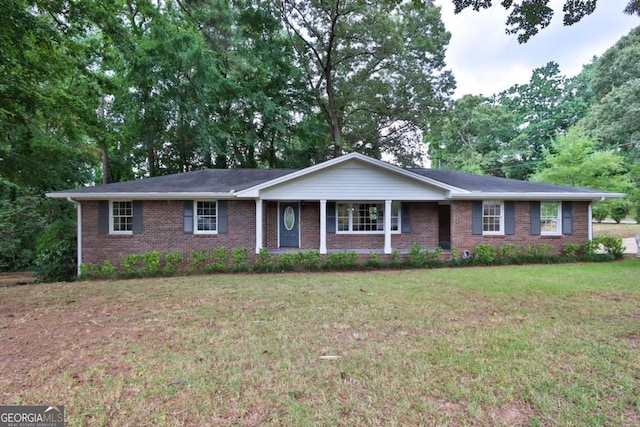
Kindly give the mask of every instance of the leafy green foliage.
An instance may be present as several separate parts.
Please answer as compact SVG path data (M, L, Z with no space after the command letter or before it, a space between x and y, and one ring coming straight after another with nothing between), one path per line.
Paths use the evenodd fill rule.
M38 240L37 245L37 256L34 265L34 270L39 281L48 282L69 281L75 279L77 272L77 262L76 255L77 241L76 222L69 218L61 218L49 225L45 231Z
M322 265L323 269L330 270L348 270L356 268L358 264L358 254L353 251L344 251L342 252L331 252L327 254Z
M611 217L616 223L620 223L624 219L626 218L629 213L631 209L631 203L626 200L616 200L611 202L610 209L610 213Z
M626 192L633 188L633 183L624 159L621 155L612 150L606 151L597 150L595 141L577 128L573 128L565 135L558 136L554 141L550 149L545 150L544 155L545 167L531 177L531 181L545 182L618 192Z
M249 252L249 248L233 248L231 256L231 267L233 271L244 272L248 271L250 266Z
M526 43L532 37L549 25L554 15L554 11L545 0L526 0L516 1L510 0L501 2L501 6L509 12L506 22L506 34L517 34L518 43ZM565 0L563 7L563 24L567 27L578 22L595 11L597 2L593 0L583 1ZM488 8L492 6L492 0L452 0L455 7L455 13L459 13L470 6L477 11L483 8ZM623 12L630 15L640 15L640 3L636 0L630 0Z
M0 200L0 271L14 271L27 268L32 264L36 256L39 236L41 236L46 226L42 199L37 197L22 197L13 202L6 200ZM61 250L59 248L53 249L51 250Z
M423 153L421 130L444 108L444 102L454 87L453 76L444 67L444 49L450 38L441 22L439 9L430 3L418 6L415 2L392 2L384 1L362 2L357 0L316 2L301 2L293 0L280 0L274 2L293 42L298 66L303 70L311 92L328 130L327 141L331 156L335 157L343 152L358 151L379 159L385 153L394 157L400 164L413 164L420 160Z

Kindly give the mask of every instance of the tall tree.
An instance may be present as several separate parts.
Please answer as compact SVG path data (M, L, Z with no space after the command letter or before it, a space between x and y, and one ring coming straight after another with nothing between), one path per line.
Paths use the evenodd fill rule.
M450 72L445 70L444 55L449 36L441 22L439 9L430 3L423 6L412 2L345 0L320 1L274 0L296 50L298 64L304 72L318 108L328 127L332 157L346 151L359 151L379 158L385 153L394 157L400 163L414 163L421 159L422 141L422 130L428 121L441 112L454 87L454 81Z
M525 43L533 36L549 25L555 12L549 5L549 0L503 0L500 5L510 12L506 22L506 34L517 34L519 43ZM564 25L569 26L578 22L595 11L597 0L565 0L562 8ZM492 0L452 0L455 7L455 13L459 13L469 7L476 11L489 8L493 5ZM630 0L622 13L640 16L640 0Z
M512 140L519 132L515 115L503 107L494 103L491 99L479 96L466 95L459 99L454 101L446 116L427 133L425 138L429 145L429 153L432 163L432 167L465 171L470 173L503 176L501 152L502 148Z
M591 86L596 102L585 121L585 125L592 135L601 142L601 148L611 148L619 150L624 154L630 164L637 163L640 158L640 27L637 27L617 42L614 46L607 50L597 62L592 75Z

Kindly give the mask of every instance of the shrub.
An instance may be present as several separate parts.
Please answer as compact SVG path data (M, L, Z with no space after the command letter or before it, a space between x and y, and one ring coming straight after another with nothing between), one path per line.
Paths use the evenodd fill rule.
M576 259L581 248L581 245L577 244L569 243L564 246L564 256L570 259Z
M160 272L161 253L157 251L152 251L141 255L141 262L142 264L141 273L148 276L158 275Z
M345 251L343 252L332 252L327 255L325 259L323 264L323 268L331 270L344 270L351 269L355 268L358 264L358 254L353 251Z
M496 258L497 254L497 250L494 246L486 244L480 244L473 250L473 254L477 261L482 264L490 264L494 262Z
M497 257L505 259L508 259L516 257L521 253L520 247L514 244L509 243L504 245L500 246L497 251Z
M609 214L609 210L606 204L602 203L597 203L599 204L595 204L592 208L592 215L595 220L599 223L606 219Z
M138 274L141 272L143 264L143 255L134 253L132 254L120 254L120 265L125 275L130 276Z
M77 244L76 238L77 232L75 221L69 218L63 218L52 223L46 230L38 240L37 247L37 255L34 268L37 277L39 281L47 282L68 281L72 280L76 277L77 271L77 254L76 250Z
M620 237L612 236L603 236L597 238L598 247L608 254L612 256L616 259L621 259L624 255L625 247L622 243L622 239Z
M231 266L233 271L238 272L244 272L249 270L249 248L233 248L231 256Z
M254 265L254 270L258 272L270 272L274 271L274 258L269 252L268 248L261 248L256 258L256 262Z
M213 271L218 272L224 271L226 269L228 256L227 249L225 246L219 246L211 249L211 255L208 261L209 265L205 267L205 270L209 272ZM244 249L247 253L247 260L248 258L248 249Z
M174 274L177 270L176 266L182 264L183 260L183 254L179 251L169 253L164 253L164 261L163 274Z
M417 267L424 266L427 260L427 253L426 249L414 242L408 249L408 260L409 264L413 267Z
M35 262L36 274L40 274L37 270L41 268L42 280L49 274L53 277L65 277L66 265L71 259L56 261L56 252L68 252L62 246L66 246L55 239L47 241L55 246L49 251L40 243L48 229L62 227L54 222L48 228L45 223L46 213L42 212L42 199L37 197L21 197L14 201L0 200L0 271L14 271L28 268ZM75 226L73 231L69 226L69 238L76 235ZM66 242L68 236L60 235ZM65 223L71 219L60 219ZM41 252L41 259L36 259ZM42 264L39 268L38 263Z
M620 223L629 213L631 209L631 204L626 200L616 200L611 203L610 213L612 218L616 223Z
M379 268L382 266L382 262L378 253L374 252L370 252L369 256L364 262L364 266L368 268Z
M205 266L207 265L210 259L209 253L205 248L199 251L193 250L190 252L190 256L188 262L189 266L189 270L193 272L200 271L204 271Z

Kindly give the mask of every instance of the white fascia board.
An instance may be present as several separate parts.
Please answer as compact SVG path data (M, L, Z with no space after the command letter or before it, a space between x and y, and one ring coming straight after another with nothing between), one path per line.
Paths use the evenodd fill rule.
M525 193L503 192L476 192L456 193L452 192L450 195L450 200L477 200L481 199L488 200L492 199L503 200L564 200L569 201L573 200L578 201L599 201L607 199L616 199L623 198L627 195L623 193L586 193L564 192L535 192Z
M445 184L439 181L416 174L401 168L382 161L368 157L359 153L351 153L283 176L237 192L237 198L256 198L260 197L260 190L286 182L333 166L350 160L355 159L372 165L377 167L406 177L413 180L423 182L444 190L464 193L465 190Z
M203 199L230 199L235 198L235 192L196 192L198 193L181 192L161 193L163 192L141 193L136 192L126 193L120 192L106 193L83 193L66 192L62 193L45 193L48 198L72 198L76 200L180 200Z

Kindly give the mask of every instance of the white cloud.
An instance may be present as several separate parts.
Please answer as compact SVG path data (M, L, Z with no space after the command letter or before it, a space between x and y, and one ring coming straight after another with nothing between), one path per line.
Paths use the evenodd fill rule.
M468 9L457 15L453 14L453 4L451 0L435 0L435 4L442 7L442 18L447 29L452 35L447 52L447 65L453 72L457 81L456 98L466 94L492 95L515 85L528 82L533 70L555 60L559 65L563 75L573 76L579 73L583 65L589 63L594 55L599 56L633 28L640 25L640 17L626 15L622 12L629 0L608 0L606 4L601 1L594 13L573 26L566 27L562 25L562 5L565 0L551 0L550 6L557 12L551 24L523 45L519 44L515 36L505 34L506 10L497 2L489 9L478 12Z

